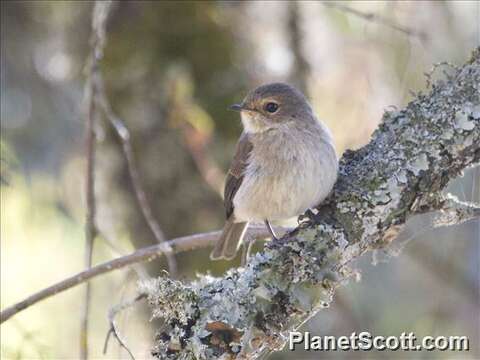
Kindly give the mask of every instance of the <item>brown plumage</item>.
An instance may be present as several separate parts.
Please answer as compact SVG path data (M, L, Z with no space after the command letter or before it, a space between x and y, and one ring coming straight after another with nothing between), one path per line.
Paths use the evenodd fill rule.
M237 143L236 152L227 175L224 191L224 204L226 212L226 224L219 239L216 244L210 256L212 260L224 258L227 259L232 259L235 255L240 242L248 225L247 221L236 223L233 214L234 210L233 199L243 180L244 176L244 171L248 163L248 157L252 149L252 145L247 136L244 132Z

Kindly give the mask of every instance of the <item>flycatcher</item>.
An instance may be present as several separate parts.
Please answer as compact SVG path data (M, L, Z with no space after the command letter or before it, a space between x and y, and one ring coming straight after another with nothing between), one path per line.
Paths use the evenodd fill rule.
M318 120L304 95L292 86L282 83L273 83L261 86L250 92L241 104L232 105L231 109L240 112L244 130L237 144L236 151L227 176L224 192L224 204L226 211L226 222L223 231L210 256L212 260L234 258L250 222L264 222L273 238L277 239L269 221L285 220L299 215L322 202L330 192L337 178L338 162L331 134L325 125Z

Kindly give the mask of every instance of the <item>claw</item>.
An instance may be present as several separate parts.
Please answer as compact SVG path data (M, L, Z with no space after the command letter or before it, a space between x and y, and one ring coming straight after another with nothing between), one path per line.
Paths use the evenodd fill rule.
M315 216L315 215L311 209L307 209L304 214L299 215L298 219L297 220L298 224L299 224L305 221L310 221L314 220Z
M269 232L272 237L273 240L278 241L278 239L271 226L271 225L268 220L265 220L265 224Z

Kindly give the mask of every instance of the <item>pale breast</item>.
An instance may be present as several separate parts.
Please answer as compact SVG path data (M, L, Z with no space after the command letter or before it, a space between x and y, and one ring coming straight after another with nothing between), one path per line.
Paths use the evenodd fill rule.
M259 222L266 219L273 220L286 219L301 214L307 209L315 206L323 200L331 190L336 179L337 165L336 155L329 134L315 128L306 132L303 128L300 136L296 129L286 129L286 131L273 131L257 135L252 138L253 148L242 184L234 198L235 216L239 221L248 221Z

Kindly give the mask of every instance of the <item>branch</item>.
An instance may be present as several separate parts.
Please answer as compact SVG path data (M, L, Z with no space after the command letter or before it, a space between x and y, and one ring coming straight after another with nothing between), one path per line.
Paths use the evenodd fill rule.
M182 139L201 177L210 188L223 199L223 188L225 175L217 163L213 156L209 155L208 148L212 139L213 129L213 121L210 116L200 105L193 94L194 84L190 73L182 67L177 67L175 70L170 72L169 80L165 86L168 90L167 101L167 114L168 122L181 131ZM186 87L190 90L185 91Z
M199 131L186 122L181 127L184 142L197 168L200 175L205 182L205 183L209 185L211 189L223 199L223 188L225 175L213 157L208 154L207 147L208 142L204 141L198 141L198 138L202 136Z
M114 112L107 97L102 77L100 73L96 78L96 85L98 89L97 94L96 101L122 143L122 149L127 165L128 171L138 205L150 230L158 243L165 243L165 236L154 216L146 195L143 189L135 161L130 140L130 134L125 124ZM167 243L166 254L170 274L175 277L177 273L177 265L175 257Z
M175 238L167 242L140 249L128 255L124 256L96 265L91 268L78 273L36 293L17 303L7 308L0 313L0 324L8 320L13 316L38 302L71 288L88 281L93 278L106 273L134 264L142 262L150 262L169 252L176 254L210 246L217 240L221 233L221 230ZM248 235L257 238L266 238L270 236L268 232L263 225L259 226L251 226L248 230ZM280 233L289 230L289 228L275 227L275 231Z
M435 217L433 225L436 227L454 225L463 223L470 220L480 217L480 205L469 202L465 202L461 201L455 196L451 194L447 194L445 198L444 197L444 202L439 214Z
M290 48L294 58L294 69L291 75L294 82L303 93L308 93L308 80L311 70L302 47L304 35L302 32L302 16L301 12L303 3L301 2L292 1L288 3L288 20L287 25L290 36L289 41Z
M94 240L97 234L95 219L96 212L95 197L94 193L95 189L95 145L96 139L94 127L96 112L94 97L96 96L95 75L98 70L98 62L102 56L105 43L105 30L106 22L113 3L107 1L105 2L96 2L93 9L92 20L91 51L88 62L87 69L87 78L85 88L85 97L88 108L86 119L86 159L87 163L86 168L86 202L87 206L85 230L85 266L87 269L91 268ZM85 289L85 294L81 316L80 345L80 359L88 359L88 320L91 295L91 288L88 282Z
M478 206L461 204L439 195L449 182L460 174L462 170L480 161L480 48L475 50L470 60L446 79L437 81L428 94L420 94L401 111L386 112L379 127L374 133L369 144L359 150L346 152L340 162L339 178L331 195L321 207L296 229L274 242L268 243L262 252L251 258L244 268L230 270L222 279L205 276L189 285L163 277L143 283L139 292L146 294L152 307L153 317L163 317L166 326L157 334L152 354L161 359L194 358L256 358L263 353L282 349L286 341L288 331L294 329L319 311L329 306L336 288L346 282L353 273L347 265L368 251L388 247L410 216L423 212L443 210L449 214L457 214L438 224L460 222L478 216Z
M108 315L108 319L110 324L110 328L107 334L104 345L103 354L105 355L107 351L110 337L112 334L116 339L121 347L127 352L131 359L135 360L134 356L121 337L118 328L117 329L115 318L118 313L134 305L138 301L144 298L145 296L144 294L140 294L132 300L117 305L111 308Z
M406 35L410 36L417 37L421 40L426 40L427 36L424 32L418 31L410 27L403 25L398 24L391 19L386 18L380 15L369 12L363 12L353 8L343 5L339 3L329 2L322 2L323 5L327 7L336 9L345 13L351 14L358 17L370 22L379 24L400 32Z

